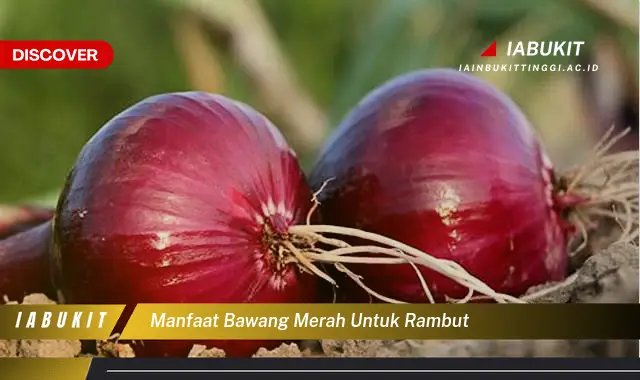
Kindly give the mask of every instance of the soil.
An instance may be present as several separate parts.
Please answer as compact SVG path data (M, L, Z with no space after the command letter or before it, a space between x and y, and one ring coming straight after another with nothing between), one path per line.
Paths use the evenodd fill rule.
M273 350L259 349L253 357L492 357L638 357L638 341L583 340L579 341L555 340L405 340L398 341L330 340L284 344ZM596 253L579 268L575 282L541 297L535 302L568 303L638 303L640 298L638 292L638 247L630 244L616 243ZM81 341L39 340L17 340L11 341L0 341L0 357L72 357L97 355L83 352ZM98 357L134 357L134 352L127 344L100 341L94 347ZM190 357L220 358L226 356L222 350L195 345L191 351ZM25 297L23 304L55 304L44 295L35 294ZM533 292L555 285L548 284L529 291Z

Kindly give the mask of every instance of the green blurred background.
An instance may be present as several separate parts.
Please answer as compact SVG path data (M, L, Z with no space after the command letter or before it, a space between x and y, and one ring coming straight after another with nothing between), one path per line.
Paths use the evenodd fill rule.
M600 65L597 73L511 72L477 73L511 95L531 118L558 167L576 164L610 124L637 126L638 88L638 0L209 0L48 0L0 0L0 39L104 39L112 45L116 54L112 66L103 71L0 71L0 203L19 202L54 203L65 176L84 142L103 124L126 107L148 96L164 92L194 89L220 93L247 102L270 117L278 125L309 168L323 139L357 101L375 86L397 74L416 69L476 63L519 63L515 57L480 58L480 53L495 39L503 52L508 40L538 41L577 40L586 41L580 57L525 57L520 63L592 62Z

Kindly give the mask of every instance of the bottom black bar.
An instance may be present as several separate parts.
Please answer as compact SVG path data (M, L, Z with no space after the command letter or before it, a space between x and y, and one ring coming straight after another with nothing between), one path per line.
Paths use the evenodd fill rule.
M294 379L298 380L327 379L336 380L347 379L351 380L364 379L368 380L387 379L468 379L471 375L478 379L514 378L535 379L541 378L550 379L580 378L595 379L610 378L623 379L640 379L640 358L432 358L395 358L391 359L375 358L264 358L242 359L108 359L101 358L92 360L87 380L172 379L275 379L279 380Z

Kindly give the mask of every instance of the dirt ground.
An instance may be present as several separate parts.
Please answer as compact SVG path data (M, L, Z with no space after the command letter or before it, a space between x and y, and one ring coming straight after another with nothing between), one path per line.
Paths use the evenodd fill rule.
M323 340L319 341L303 341L298 344L284 344L273 350L260 349L254 356L259 357L492 357L638 357L638 341L618 341L586 340L578 341L556 340L422 340L380 341L349 340L343 341ZM552 292L536 302L571 303L639 303L638 285L638 246L618 243L595 254L578 270L577 279L572 285ZM87 356L80 341L26 340L14 341L0 341L0 357L68 357ZM128 345L111 342L97 342L98 356L115 357L134 357L133 351ZM224 357L224 352L215 348L211 349L196 345L190 353L190 357ZM23 304L40 304L55 303L42 295L34 294L24 298Z

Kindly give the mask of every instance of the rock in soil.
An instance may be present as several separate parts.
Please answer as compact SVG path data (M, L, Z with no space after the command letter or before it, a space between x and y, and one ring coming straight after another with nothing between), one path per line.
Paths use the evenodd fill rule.
M298 345L294 343L288 344L284 343L278 347L274 349L270 350L265 349L264 347L259 349L252 357L303 357L303 354L300 349Z
M81 345L80 341L66 340L23 340L19 342L17 356L22 357L42 358L46 357L53 358L70 358L78 356L81 351Z
M617 243L588 259L580 270L571 299L574 303L639 303L639 298L639 252L638 247L628 244Z
M59 358L74 357L79 355L81 351L81 343L77 340L22 340L18 341L0 341L0 356L8 356L29 357L33 358L40 357L54 357ZM23 300L22 304L55 304L55 302L49 299L44 294L32 294L26 296Z
M224 358L226 355L224 351L220 349L216 348L207 349L205 345L194 345L187 357L206 358Z
M126 344L122 344L114 342L104 341L99 341L96 345L97 352L99 357L124 358L131 358L135 357L134 352L130 345Z
M528 290L527 296L547 290L553 290L543 295L530 302L546 303L638 303L640 296L637 291L639 286L638 279L638 248L630 244L616 243L587 259L574 275L576 280L565 285L554 283L539 285Z
M360 340L346 340L342 341L336 340L323 340L321 343L324 355L331 357L401 357L401 351L397 349L394 344L395 341L384 340L380 341Z

